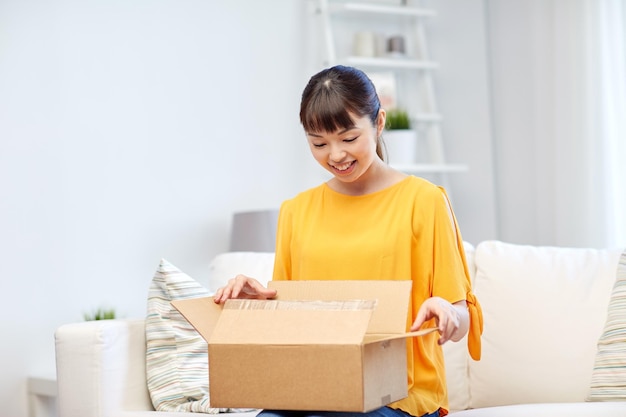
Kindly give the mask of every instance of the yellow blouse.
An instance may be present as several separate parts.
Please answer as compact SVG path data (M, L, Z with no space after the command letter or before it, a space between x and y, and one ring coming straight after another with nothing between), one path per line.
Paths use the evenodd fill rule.
M324 184L303 192L282 204L279 217L273 280L382 280L412 280L411 317L407 317L407 326L411 325L423 300L437 295L452 303L467 299L470 313L470 351L475 359L480 356L480 335L482 324L479 305L473 296L460 234L444 190L421 178L409 176L398 183L378 192L360 196L350 196L339 193ZM441 408L447 412L448 404L443 356L435 334L407 340L409 397L389 405L417 417Z

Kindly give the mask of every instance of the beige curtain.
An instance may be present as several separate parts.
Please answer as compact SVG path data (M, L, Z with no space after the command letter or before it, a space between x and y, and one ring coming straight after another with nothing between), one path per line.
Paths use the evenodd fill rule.
M621 0L600 1L596 9L597 15L592 18L595 25L593 32L597 37L598 71L593 77L600 82L599 102L597 118L602 140L606 145L604 154L600 157L605 161L603 175L607 183L605 198L605 207L606 219L605 223L607 246L626 247L626 4Z
M491 60L496 172L500 218L500 233L503 240L533 244L590 247L626 246L626 87L625 12L622 0L492 0L487 3Z

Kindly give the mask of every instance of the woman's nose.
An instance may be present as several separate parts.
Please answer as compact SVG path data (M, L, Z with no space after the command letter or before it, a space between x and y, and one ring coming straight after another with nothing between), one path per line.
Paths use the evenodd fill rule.
M346 153L342 146L340 145L334 145L330 147L330 153L329 157L332 161L337 162L339 162L346 157Z

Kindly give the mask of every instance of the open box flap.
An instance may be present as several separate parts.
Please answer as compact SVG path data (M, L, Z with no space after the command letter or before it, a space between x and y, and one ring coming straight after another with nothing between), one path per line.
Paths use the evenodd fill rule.
M304 281L270 281L268 286L278 291L277 300L321 300L325 301L342 300L378 300L367 330L367 334L404 334L406 330L407 317L409 305L410 293L412 282L407 280L403 281L375 280L353 280L335 281L308 280Z
M399 334L367 334L364 340L366 343L375 342L383 340L391 340L405 338L426 336L427 335L437 332L438 328L434 327L433 328L419 329L421 330Z
M172 301L171 303L185 318L200 334L207 342L211 335L223 309L222 305L216 304L211 296L198 298Z
M210 338L211 344L250 344L277 345L330 344L337 345L362 343L369 322L375 305L375 301L306 301L260 300L228 300Z

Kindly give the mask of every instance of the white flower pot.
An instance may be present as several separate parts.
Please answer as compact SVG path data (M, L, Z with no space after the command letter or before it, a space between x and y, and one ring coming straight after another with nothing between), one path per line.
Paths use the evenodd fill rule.
M387 130L383 132L383 137L387 150L387 159L390 164L412 164L417 162L418 142L418 138L417 131L408 129L410 130Z

